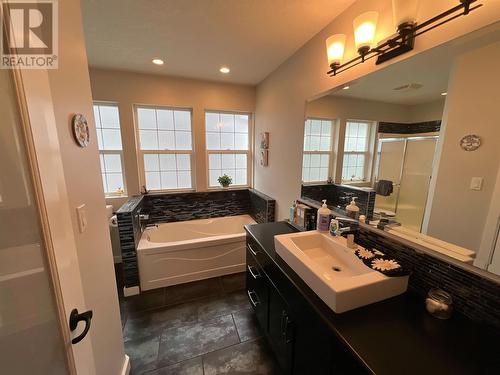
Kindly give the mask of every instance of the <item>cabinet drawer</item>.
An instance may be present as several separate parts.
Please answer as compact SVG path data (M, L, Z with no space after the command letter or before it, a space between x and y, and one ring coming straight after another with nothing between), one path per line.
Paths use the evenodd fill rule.
M271 262L269 257L267 254L253 238L249 236L247 236L246 247L247 245L247 252L250 252L251 254L255 259L263 270L265 271L270 262Z
M261 268L249 250L247 250L247 267L246 276L247 294L251 304L255 312L260 325L265 332L267 331L268 323L269 294L268 281Z

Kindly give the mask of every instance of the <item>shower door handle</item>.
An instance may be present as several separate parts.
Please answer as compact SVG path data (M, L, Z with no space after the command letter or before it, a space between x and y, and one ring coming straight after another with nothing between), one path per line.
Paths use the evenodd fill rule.
M91 325L91 320L93 316L92 310L87 311L79 314L77 309L73 309L70 314L69 325L71 331L77 330L78 322L83 321L85 322L85 327L82 333L78 336L72 339L71 343L76 344L83 340L88 333L90 329Z

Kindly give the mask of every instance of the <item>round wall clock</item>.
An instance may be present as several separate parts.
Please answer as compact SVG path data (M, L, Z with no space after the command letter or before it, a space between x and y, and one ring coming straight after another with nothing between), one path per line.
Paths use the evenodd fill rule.
M468 151L474 151L478 149L479 148L481 144L481 140L479 136L472 134L471 135L467 135L463 137L460 141L460 146L463 150Z
M72 129L74 138L77 143L80 147L85 147L89 144L90 140L90 133L88 123L86 117L82 114L75 114L72 119Z

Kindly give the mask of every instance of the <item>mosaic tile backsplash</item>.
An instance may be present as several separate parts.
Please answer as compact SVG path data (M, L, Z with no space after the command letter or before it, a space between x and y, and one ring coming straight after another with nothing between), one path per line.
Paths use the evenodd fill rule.
M379 123L378 130L379 133L402 134L419 134L423 133L440 132L441 120L437 120L435 121L431 121L415 123L401 123L381 122Z
M360 214L364 215L368 218L372 218L375 202L375 191L372 189L363 189L346 185L332 184L316 184L312 185L301 185L301 197L308 198L320 202L324 199L326 199L328 205L343 208L350 203L350 197L357 197L356 201L358 206L360 209Z
M271 222L275 220L275 200L254 189L243 189L239 190L228 190L208 192L153 194L132 197L117 211L118 225L124 272L124 285L128 287L139 285L139 279L136 250L141 234L141 225L170 222L249 214L259 223ZM148 219L139 221L139 214L149 215Z
M424 253L418 252L410 247L381 235L375 232L362 228L354 241L365 247L373 247L396 259L412 271L409 281L409 289L424 298L431 288L440 288L450 293L453 299L454 309L474 320L496 328L500 330L500 284L455 266Z

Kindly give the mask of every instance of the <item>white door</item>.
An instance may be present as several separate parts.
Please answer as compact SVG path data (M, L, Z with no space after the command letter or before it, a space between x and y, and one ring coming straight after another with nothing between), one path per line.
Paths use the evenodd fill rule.
M42 70L18 71L0 70L0 372L11 375L23 374L95 374L91 343L88 337L76 344L70 342L82 333L85 324L81 321L72 333L69 327L70 312L76 308L80 313L89 310L84 300L75 243L68 204L47 72Z

